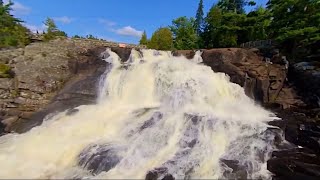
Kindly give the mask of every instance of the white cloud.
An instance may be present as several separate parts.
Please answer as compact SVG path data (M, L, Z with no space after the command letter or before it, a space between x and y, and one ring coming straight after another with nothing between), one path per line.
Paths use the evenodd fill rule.
M31 12L31 8L24 5L16 1L11 1L14 3L12 7L12 14L15 15L26 15L30 13ZM9 0L4 0L4 2L3 0L4 4L8 4L9 2Z
M63 24L69 24L75 19L65 16L61 16L63 17L55 17L52 19Z
M143 32L135 29L136 28L134 28L130 26L127 26L116 30L114 30L116 34L117 34L121 35L126 36L141 37Z
M47 29L48 28L44 25L37 26L37 25L28 24L24 23L24 26L28 28L28 29L34 33L36 33L38 31L40 33L41 33Z
M105 19L100 18L99 20L98 18L98 22L105 25L109 27L117 25L116 24L116 23L112 21Z

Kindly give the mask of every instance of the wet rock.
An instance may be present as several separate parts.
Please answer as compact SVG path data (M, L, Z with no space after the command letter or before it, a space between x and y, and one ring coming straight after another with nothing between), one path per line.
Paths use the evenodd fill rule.
M204 117L194 114L188 114L186 113L184 114L185 118L190 119L194 125L198 125L202 119Z
M320 160L318 156L312 153L313 152L306 149L300 148L298 149L294 149L281 151L277 152L273 152L272 157L268 162L268 170L275 174L275 179L302 179L300 178L307 179L319 179L320 177Z
M79 111L78 109L74 108L73 109L69 109L66 114L66 115L70 116L73 115Z
M1 123L5 125L6 126L5 131L9 131L9 130L12 125L13 124L20 118L17 116L12 116L14 117L9 117L1 121Z
M160 112L155 112L150 119L144 122L142 126L141 126L139 130L140 132L145 129L152 126L157 123L157 121L161 120L163 116L164 115Z
M2 119L0 117L0 136L5 134L5 128L6 126L2 123Z
M158 180L156 179L161 178L161 180L174 180L175 178L170 174L168 174L168 168L164 167L159 167L161 168L155 168L155 169L148 172L147 173L145 179L148 180Z
M240 165L239 162L240 161L234 160L220 159L220 163L222 163L222 166L226 166L230 169L226 171L225 171L223 175L228 179L247 179L247 172L246 167Z
M146 176L145 179L146 180L157 180L158 178L158 173L154 171L149 171Z
M187 58L188 59L192 59L194 57L195 53L195 51L191 50L176 50L178 51L174 51L172 52L173 56L183 56Z
M161 179L164 180L175 180L175 179L171 174L167 174Z
M111 145L94 145L88 147L81 152L79 156L79 165L84 168L90 171L94 174L98 174L102 172L107 172L118 164L122 158L118 155L122 149L118 147L115 147Z
M33 112L22 112L19 117L25 119L30 119L30 117L35 113Z

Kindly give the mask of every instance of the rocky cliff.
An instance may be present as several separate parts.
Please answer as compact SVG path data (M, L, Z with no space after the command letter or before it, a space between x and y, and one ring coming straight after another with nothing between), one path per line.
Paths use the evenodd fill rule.
M48 42L34 43L23 48L3 50L0 53L0 116L2 132L24 132L35 126L40 125L45 117L51 114L66 110L70 113L74 112L74 107L84 104L95 103L97 95L97 88L100 76L106 69L108 64L101 60L100 54L105 50L105 46L85 41L77 41L65 39ZM223 72L229 75L231 81L244 87L246 94L268 108L272 108L278 115L286 120L281 122L272 122L284 130L287 140L297 145L307 147L302 149L295 149L287 152L275 152L274 157L270 160L269 169L277 174L279 178L285 178L296 175L289 170L291 166L300 166L294 170L306 177L316 177L320 166L316 160L306 162L305 157L313 156L317 158L320 151L319 140L318 111L314 105L312 110L306 110L307 105L315 102L303 102L305 98L299 97L313 92L309 91L298 94L297 88L288 81L287 76L288 69L283 64L275 62L273 63L265 62L262 56L251 50L236 48L222 49L203 50L202 56L204 64L208 65L216 72ZM112 47L112 50L118 54L122 60L127 60L132 49ZM174 51L174 55L184 55L190 58L194 56L195 51ZM302 84L308 82L301 79L294 84ZM312 164L313 170L309 169L308 163ZM317 89L313 85L308 89ZM276 167L282 167L281 171Z

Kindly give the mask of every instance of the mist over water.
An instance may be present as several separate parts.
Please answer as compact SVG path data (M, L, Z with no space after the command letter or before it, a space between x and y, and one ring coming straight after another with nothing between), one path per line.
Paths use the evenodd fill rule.
M184 57L173 57L170 52L150 50L144 50L140 52L133 50L128 60L123 64L117 54L108 49L102 54L103 59L110 64L99 81L97 105L85 105L77 107L79 111L71 115L67 115L67 110L47 120L41 125L23 134L10 134L0 137L0 178L107 178L111 179L118 178L143 179L149 171L157 172L159 180L169 174L178 179L189 178L271 178L270 174L267 170L266 163L274 147L273 143L275 135L267 130L267 122L276 119L274 115L255 104L253 100L247 97L240 86L229 81L229 77L223 73L214 73L209 66L202 65L201 52L197 52L193 59L189 60Z

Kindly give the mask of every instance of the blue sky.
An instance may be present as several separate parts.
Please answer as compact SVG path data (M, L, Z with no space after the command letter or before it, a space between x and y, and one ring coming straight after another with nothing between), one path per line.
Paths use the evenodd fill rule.
M59 29L64 31L70 36L77 35L84 36L90 34L104 39L118 42L133 43L137 44L144 29L146 31L149 38L158 27L170 25L173 19L182 16L186 16L190 17L195 15L199 0L112 0L12 0L15 4L13 7L13 14L25 21L26 26L33 31L37 30L42 31L45 27L42 22L48 17L54 18ZM205 16L210 7L218 0L204 0L204 6ZM264 5L268 0L256 0L257 5Z

